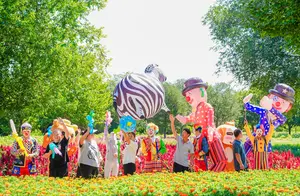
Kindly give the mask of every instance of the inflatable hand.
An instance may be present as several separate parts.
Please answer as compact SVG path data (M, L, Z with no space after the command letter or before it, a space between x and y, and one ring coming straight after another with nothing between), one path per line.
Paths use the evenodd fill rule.
M250 94L243 99L243 102L246 103L250 102L251 98L252 100L253 94L252 93Z
M185 117L180 115L177 115L176 118L181 124L186 124L186 120L187 121Z
M120 120L120 129L124 131L125 132L134 132L136 128L136 121L130 116L123 116Z
M272 109L273 100L269 98L266 96L264 96L260 101L260 106L265 109L270 110Z
M55 154L60 154L58 155L62 156L62 154L54 143L50 143L49 146L49 147L52 152L52 159L56 158L55 157Z

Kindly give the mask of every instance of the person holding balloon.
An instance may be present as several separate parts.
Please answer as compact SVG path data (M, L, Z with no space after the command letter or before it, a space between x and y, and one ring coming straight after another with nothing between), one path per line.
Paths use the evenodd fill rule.
M136 159L136 155L138 148L138 144L135 138L136 137L135 133L136 125L136 121L130 116L123 116L120 120L120 129L122 133L124 139L125 145L125 147L123 151L123 161L124 175L128 175L128 174L132 175L135 173L136 169L136 165L135 163Z
M31 175L36 174L36 170L35 159L39 154L39 150L38 146L37 141L36 139L30 136L31 130L32 130L32 126L28 123L27 122L21 125L22 132L23 136L19 137L16 131L15 126L12 120L10 120L10 122L12 130L12 134L15 139L12 146L11 150L11 154L15 156L14 162L13 163L14 165L12 171L12 175L20 176L23 175Z
M58 126L59 128L54 129L52 133L52 135L53 141L50 142L47 147L45 153L42 157L50 159L49 172L49 176L52 177L60 177L60 178L68 176L68 166L69 158L67 150L68 152L68 147L70 134L68 129L63 119L59 118L57 120L60 126ZM61 134L63 130L64 134ZM59 129L64 129L62 130Z

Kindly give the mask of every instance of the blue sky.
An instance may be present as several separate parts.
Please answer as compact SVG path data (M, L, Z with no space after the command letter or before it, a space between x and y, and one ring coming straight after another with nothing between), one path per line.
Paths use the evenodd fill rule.
M232 80L232 76L225 72L219 76L214 75L218 58L218 54L210 49L213 45L207 26L203 26L201 21L211 5L216 1L212 0L115 0L109 0L105 9L92 12L88 17L91 23L98 27L104 27L104 32L107 36L102 43L109 51L108 56L113 59L107 71L111 74L115 74L122 73L127 71L141 73L148 64L154 63L158 64L168 77L168 81L174 81L180 78L200 77L206 82L213 84L217 82L228 82Z

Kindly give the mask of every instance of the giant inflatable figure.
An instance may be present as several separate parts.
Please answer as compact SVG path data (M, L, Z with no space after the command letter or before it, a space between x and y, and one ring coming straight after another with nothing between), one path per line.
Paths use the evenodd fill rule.
M262 98L260 102L261 107L250 104L250 101L253 95L251 94L245 97L243 101L246 110L253 112L260 115L260 125L263 125L265 131L264 134L267 135L269 131L270 127L270 121L274 124L275 129L286 122L286 117L281 113L287 112L291 109L293 104L295 100L294 98L295 92L291 87L285 84L280 83L275 86L275 88L269 91L269 95ZM247 155L252 149L251 141L248 138L245 143L245 151ZM271 143L269 142L267 151L270 152L272 149ZM255 136L255 132L253 135Z
M227 157L227 162L226 166L225 171L235 171L234 165L233 148L233 142L235 138L234 135L234 130L238 128L235 127L235 123L233 121L231 122L227 122L223 125L219 125L221 126L217 127L217 131L220 133L221 137L221 141L223 145L225 151L226 159Z
M212 106L207 102L207 94L206 90L208 86L201 79L197 78L189 78L184 84L184 88L182 94L186 97L186 101L192 106L192 112L189 116L185 116L177 115L176 118L183 124L189 123L193 123L195 127L202 126L202 133L204 133L208 139L209 147L209 155L214 165L209 170L216 171L224 171L226 164L226 158L225 154L224 149L220 140L220 135L215 131L214 116L214 110Z
M165 92L162 83L167 80L163 73L158 67L158 65L152 64L145 69L145 74L131 74L122 79L117 85L115 89L113 94L114 100L113 104L119 117L126 116L132 116L135 120L146 119L150 118L154 116L162 109L168 112L169 111L165 104Z

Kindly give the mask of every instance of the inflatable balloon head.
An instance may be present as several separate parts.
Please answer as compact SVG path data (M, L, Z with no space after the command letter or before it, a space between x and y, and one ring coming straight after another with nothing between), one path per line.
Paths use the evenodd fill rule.
M198 78L189 78L184 84L184 88L182 92L183 96L185 96L187 102L194 108L195 108L202 102L206 102L207 100L207 94L206 90L208 86L206 85L208 84L204 83L202 79Z
M287 112L291 109L295 99L294 100L295 93L294 89L289 86L285 84L279 83L278 85L277 83L273 90L272 88L269 92L270 93L268 97L273 100L273 107L277 110L282 113Z
M135 74L135 73L128 75L124 78L117 84L115 89L113 93L113 105L119 117L126 116L132 116L135 120L148 119L153 117L162 109L166 111L166 112L170 112L165 103L165 92L164 88L162 84L166 79L164 75L157 65L149 65L146 69L144 74Z
M232 145L233 142L235 138L234 135L234 130L238 128L235 127L235 123L232 121L230 122L226 122L225 124L218 127L217 130L220 134L221 135L221 139L222 143L228 145Z
M147 66L145 70L146 75L147 74L151 74L155 77L161 82L165 82L167 79L167 78L157 64L151 64Z
M157 132L158 134L159 129L158 126L153 123L149 123L147 126L147 128L146 128L148 136L153 137Z
M233 149L233 141L235 140L234 133L234 132L236 129L234 121L230 121L232 122L227 122L223 125L219 125L221 126L217 127L217 131L220 135L221 138L220 139L222 143L225 153L227 160L225 171L234 171L235 169L234 170Z
M254 132L255 132L257 137L261 137L261 136L265 135L265 130L263 125L257 124L259 125L256 125L255 129L254 127Z
M22 124L21 127L22 133L25 138L26 138L30 137L31 129L32 131L32 126L27 122L26 122Z
M125 132L134 132L136 129L136 121L130 116L123 116L120 120L120 129L124 131Z

